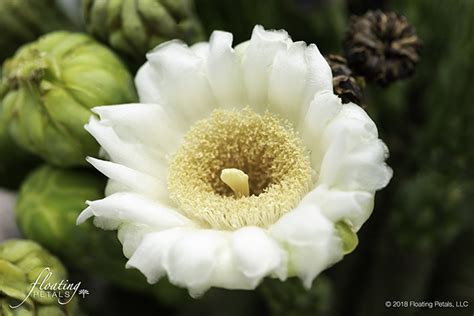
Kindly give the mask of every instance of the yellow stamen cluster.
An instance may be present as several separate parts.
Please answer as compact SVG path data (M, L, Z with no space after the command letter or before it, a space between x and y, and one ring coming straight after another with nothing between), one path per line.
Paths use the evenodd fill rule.
M277 221L283 214L294 208L309 188L311 180L311 169L308 154L290 124L269 113L261 115L246 108L240 111L215 110L209 118L196 123L186 135L184 142L172 158L168 180L168 187L171 197L177 204L179 210L204 226L216 229L232 230L245 226L255 226L266 227ZM248 184L249 196L235 193L228 184L237 186L231 183L239 171L248 176ZM227 169L233 169L229 180L224 177L230 177ZM222 173L226 182L221 179Z

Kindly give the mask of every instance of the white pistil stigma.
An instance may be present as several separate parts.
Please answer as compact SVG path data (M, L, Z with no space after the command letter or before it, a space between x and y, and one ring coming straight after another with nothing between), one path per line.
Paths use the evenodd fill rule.
M220 179L231 188L237 198L244 197L242 196L249 197L249 186L248 175L243 172L242 170L234 168L226 168L221 171Z

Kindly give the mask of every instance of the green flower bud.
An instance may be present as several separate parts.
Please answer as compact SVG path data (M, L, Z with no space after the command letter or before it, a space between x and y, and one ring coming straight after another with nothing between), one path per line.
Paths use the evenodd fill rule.
M36 315L78 315L79 311L76 301L72 300L68 303L63 305L58 303L58 297L66 297L62 290L48 290L40 287L41 282L45 279L49 284L58 283L63 280L67 280L67 274L65 269L59 260L39 245L34 242L26 240L10 240L0 244L0 315ZM51 273L50 277L46 280L45 275L49 272ZM35 285L36 281L40 283Z
M111 249L107 245L114 240L106 237L99 239L92 228L86 225L76 226L75 222L78 214L85 206L85 201L91 199L101 199L104 189L105 181L88 170L80 170L58 169L48 166L43 166L34 171L22 184L17 201L15 212L20 229L26 237L39 242L51 251L60 256L64 261L88 266L96 260L101 258L92 253L95 247L101 248L106 252ZM102 237L109 235L105 233Z
M0 37L0 61L9 56L21 45L30 41L34 40L39 36L50 31L62 29L72 29L72 25L62 13L55 5L55 0L2 0L0 3L0 30L2 30L2 34Z
M2 103L3 118L7 123L8 132L21 147L40 156L51 164L63 166L85 165L85 156L97 154L99 148L97 143L84 129L84 125L92 114L90 108L100 105L127 103L136 101L136 94L131 76L123 64L111 51L88 36L80 33L55 32L44 36L35 42L25 45L18 50L14 57L4 62L2 84L6 90Z
M15 211L19 227L24 236L37 241L56 254L68 264L82 270L101 276L118 285L136 291L155 294L162 302L172 304L189 298L184 290L173 287L164 281L154 286L148 284L142 274L137 270L125 269L126 259L123 255L121 245L114 232L99 230L90 221L76 226L76 220L81 211L85 208L85 201L103 198L105 179L89 170L76 170L55 168L48 166L43 166L34 171L25 181L21 187Z
M170 39L179 38L189 43L198 41L203 38L203 32L200 24L194 12L193 0L143 0L139 1L117 0L84 0L83 5L86 27L89 33L106 42L116 50L139 62L143 62L147 52L159 44Z

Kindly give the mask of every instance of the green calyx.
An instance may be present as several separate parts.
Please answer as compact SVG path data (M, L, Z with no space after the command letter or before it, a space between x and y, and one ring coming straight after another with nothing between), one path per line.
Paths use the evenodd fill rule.
M336 230L342 241L342 246L343 252L344 254L348 254L355 250L358 244L358 239L357 235L352 229L351 225L350 225L344 221L340 221L335 224L335 226Z
M143 62L147 52L162 42L176 38L181 39L188 43L196 42L203 39L203 31L200 23L194 11L194 4L192 0L143 0L139 1L117 0L84 0L83 8L87 31L110 45L116 50L137 62Z
M15 55L4 63L2 74L2 97L0 109L0 115L5 123L5 128L11 137L19 146L52 164L60 166L72 166L85 165L85 156L97 154L99 147L93 138L83 129L92 114L91 108L101 105L136 102L137 98L131 75L114 53L85 34L65 32L54 32L20 48Z
M57 283L67 279L67 274L63 266L59 260L35 242L27 240L10 240L0 244L0 315L30 315L34 316L39 315L78 315L79 311L75 299L63 305L58 303L58 297L65 297L63 290L53 290L39 287L41 283L46 282L50 284Z

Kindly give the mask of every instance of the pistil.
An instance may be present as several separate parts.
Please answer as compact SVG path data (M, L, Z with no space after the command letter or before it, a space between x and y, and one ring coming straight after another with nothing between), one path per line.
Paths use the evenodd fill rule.
M226 168L221 171L220 179L232 189L236 198L245 197L249 197L249 186L248 175L243 172L242 170L234 168Z

